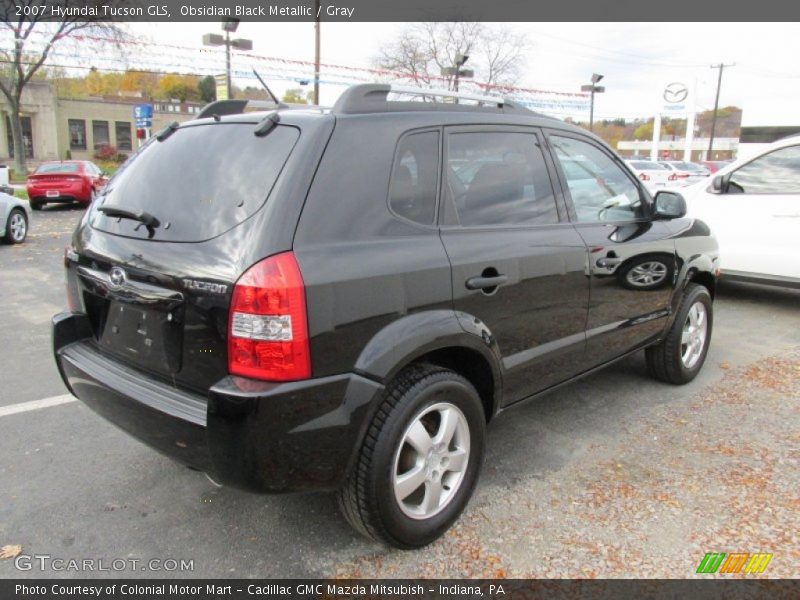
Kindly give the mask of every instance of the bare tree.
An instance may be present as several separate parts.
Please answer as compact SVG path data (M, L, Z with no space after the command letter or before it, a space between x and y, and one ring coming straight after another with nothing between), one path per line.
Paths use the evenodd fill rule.
M81 33L99 40L99 44L110 43L118 46L127 36L124 30L116 23L86 20L68 17L60 22L48 17L50 5L46 0L17 0L16 4L3 1L0 10L0 31L10 31L13 35L13 50L0 49L0 90L9 104L15 166L17 173L26 174L26 150L24 144L20 110L23 90L45 64L56 45ZM93 2L93 6L115 5L115 0ZM24 6L29 14L16 16L18 6ZM58 4L69 7L69 0L62 0Z
M511 85L518 81L529 45L527 38L507 27L495 27L473 22L433 22L413 24L404 29L396 39L390 41L381 48L376 63L380 68L424 86L453 88L455 83L453 76L442 75L442 69L455 66L456 56L460 54L469 56L469 67L475 70L477 80L491 87L496 86Z

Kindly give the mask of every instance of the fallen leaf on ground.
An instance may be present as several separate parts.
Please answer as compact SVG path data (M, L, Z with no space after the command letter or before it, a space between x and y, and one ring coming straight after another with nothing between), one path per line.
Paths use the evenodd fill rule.
M22 545L5 545L0 548L0 559L6 559L13 558L19 555L22 551Z

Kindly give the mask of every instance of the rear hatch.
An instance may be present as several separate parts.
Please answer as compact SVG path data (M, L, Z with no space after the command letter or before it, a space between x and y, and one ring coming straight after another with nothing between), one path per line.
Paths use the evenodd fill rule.
M258 219L301 133L296 127L276 126L268 135L255 136L253 123L223 121L182 126L160 140L152 139L118 171L89 211L76 234L68 278L72 295L90 317L95 343L103 352L182 387L204 391L227 373L226 342L229 304L234 283L252 258L253 239L258 233Z

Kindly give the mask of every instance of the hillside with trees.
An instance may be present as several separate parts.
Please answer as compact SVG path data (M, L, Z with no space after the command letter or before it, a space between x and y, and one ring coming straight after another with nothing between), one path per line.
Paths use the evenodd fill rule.
M602 120L594 122L594 132L615 149L620 140L651 140L653 135L654 118L629 120L622 119ZM742 110L734 106L718 108L715 137L740 137ZM685 137L686 129L686 119L678 119L662 118L661 133L661 139L677 139ZM713 114L713 109L696 114L694 137L709 137L710 133ZM590 128L588 122L568 120L586 129Z

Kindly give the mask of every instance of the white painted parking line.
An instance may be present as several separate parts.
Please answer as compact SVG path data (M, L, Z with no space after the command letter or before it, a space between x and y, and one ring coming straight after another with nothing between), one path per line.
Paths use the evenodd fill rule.
M68 394L48 398L14 404L6 406L0 406L0 417L26 412L49 407L65 404L77 401L77 398Z

